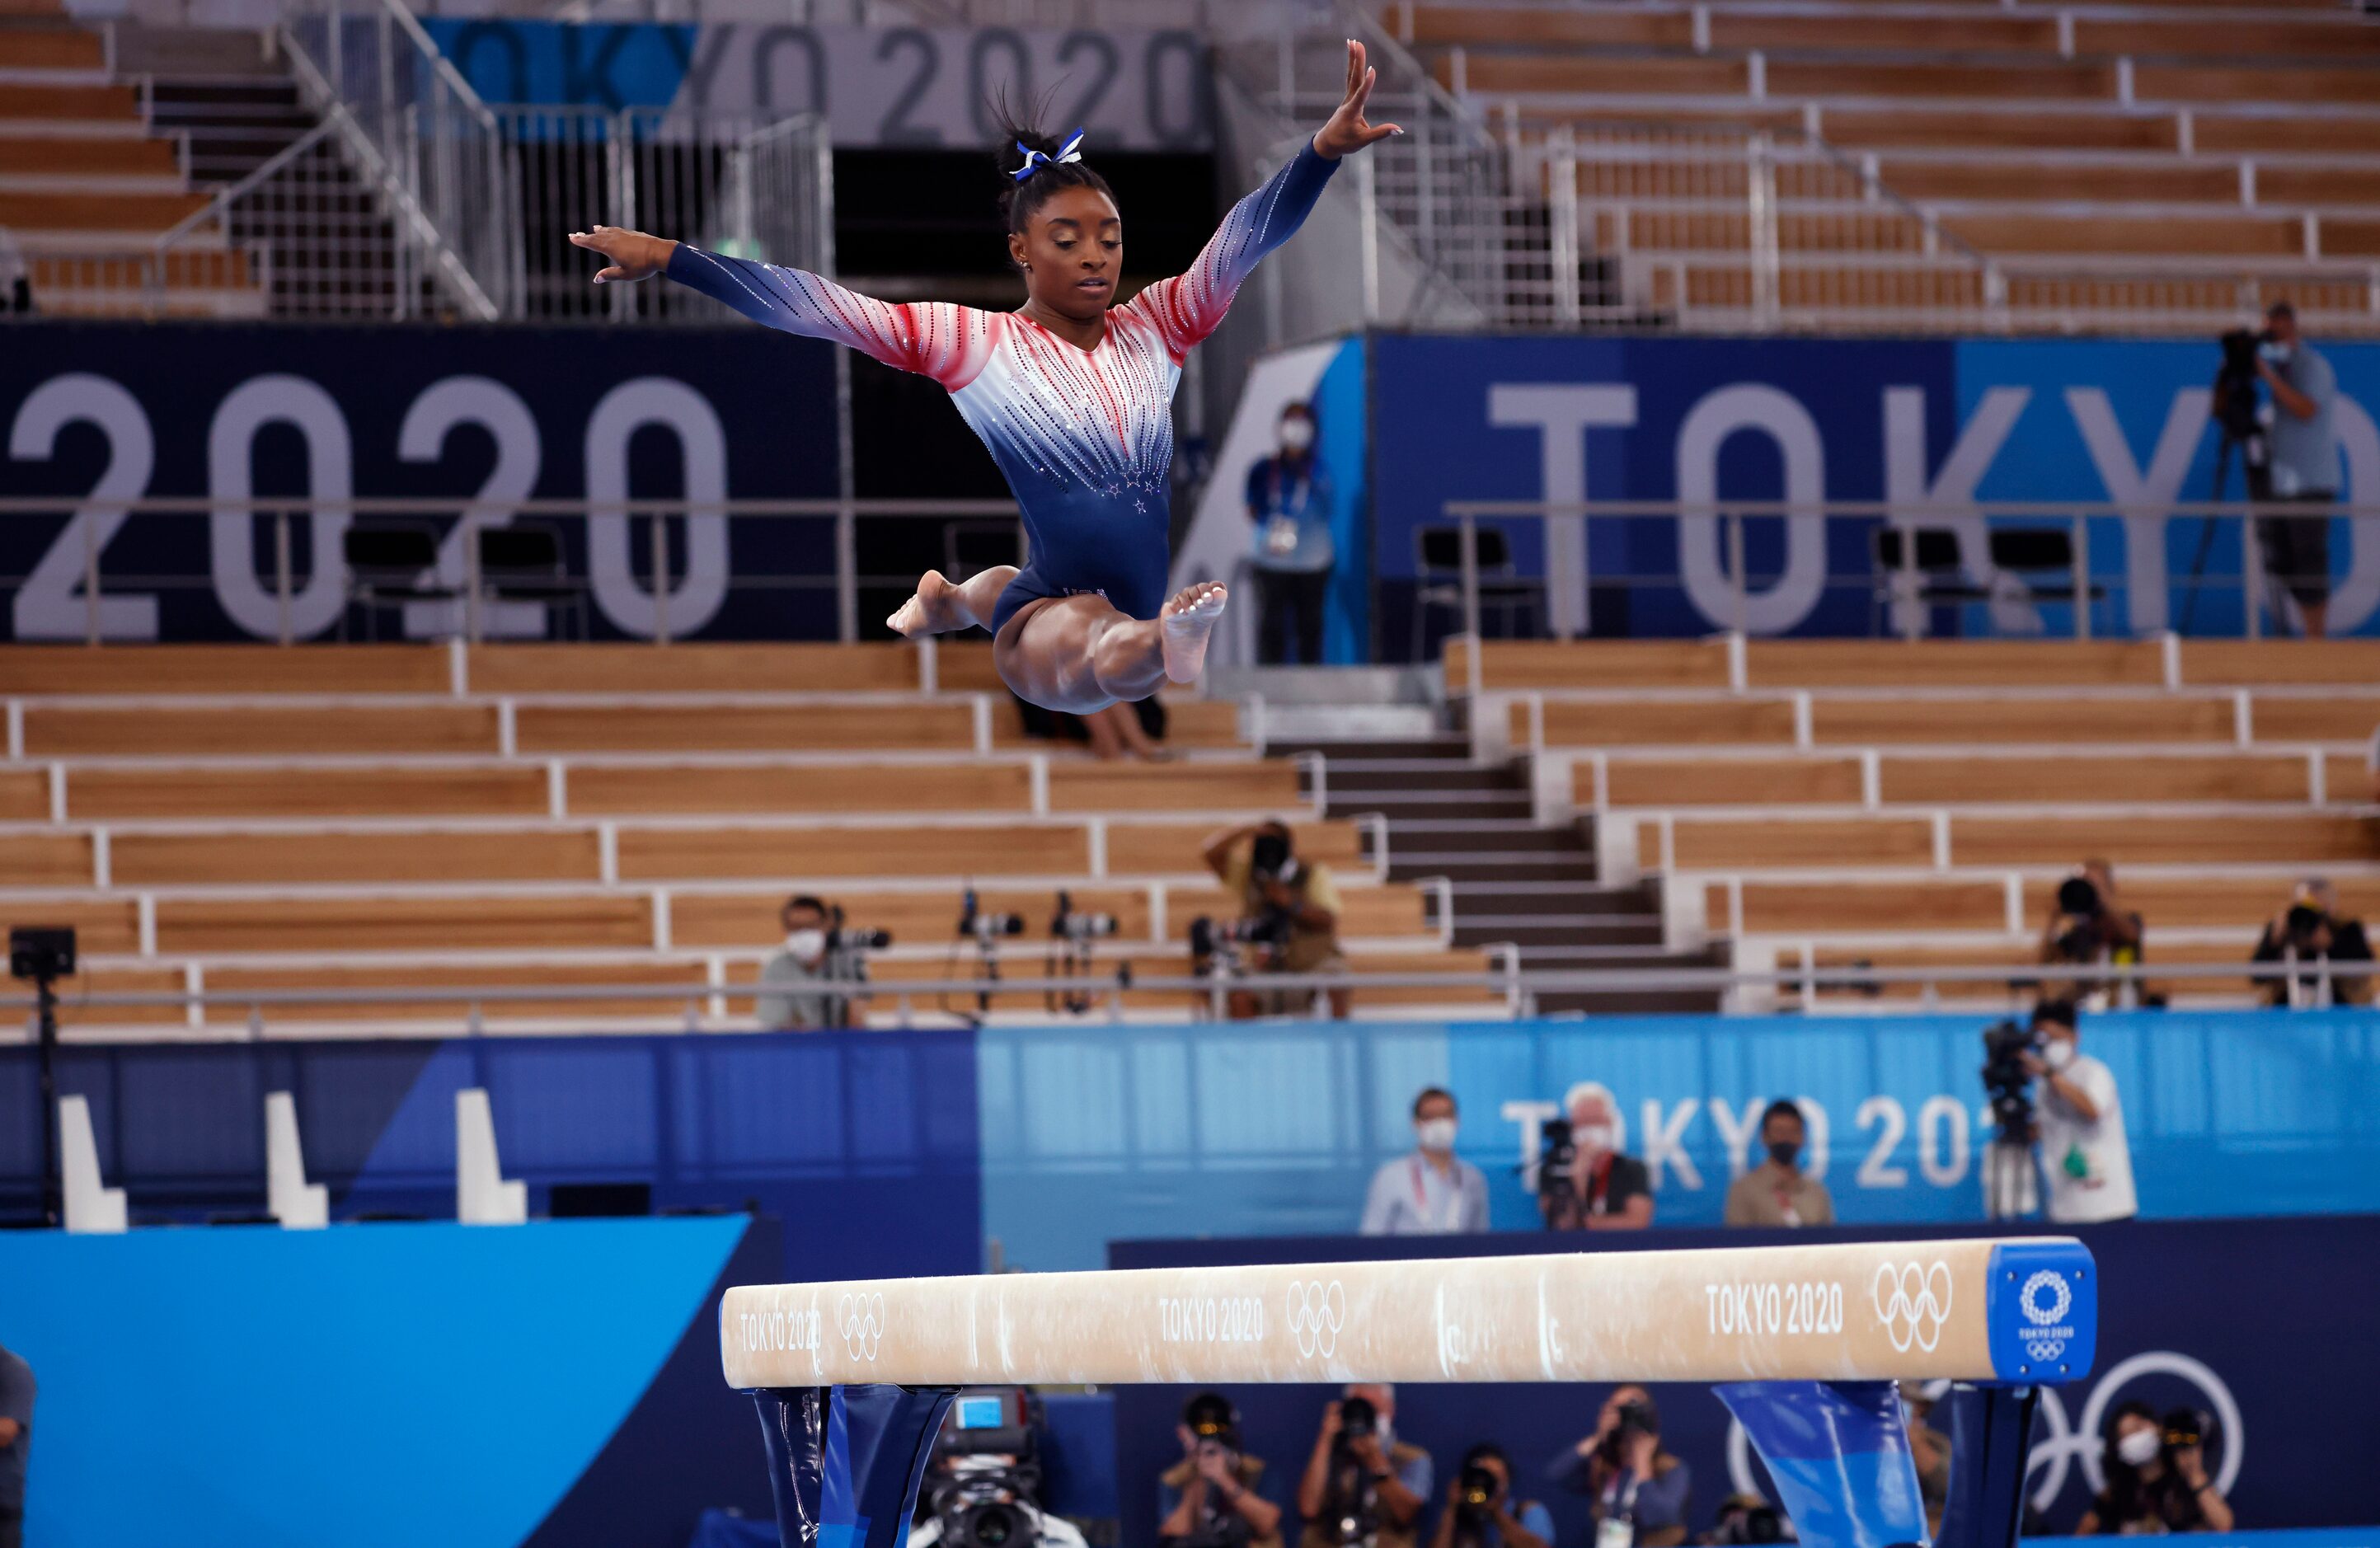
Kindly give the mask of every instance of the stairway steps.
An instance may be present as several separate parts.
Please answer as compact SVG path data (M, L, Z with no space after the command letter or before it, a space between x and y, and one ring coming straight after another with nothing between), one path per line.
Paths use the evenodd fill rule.
M1453 934L1455 945L1470 947L1510 943L1523 948L1524 963L1531 948L1560 948L1591 945L1659 949L1662 943L1660 921L1651 918L1617 918L1597 915L1526 917L1515 920L1469 917L1457 911Z
M1352 795L1332 792L1326 803L1326 816L1336 818L1380 816L1393 823L1409 819L1427 820L1442 816L1480 819L1509 818L1525 819L1531 811L1529 799L1524 794L1486 798L1468 792L1423 792L1403 796L1390 796L1381 792L1356 792Z
M1416 739L1389 739L1358 741L1318 738L1269 738L1267 753L1280 756L1319 755L1336 766L1342 759L1352 762L1380 760L1445 762L1466 762L1470 755L1469 739L1459 734Z

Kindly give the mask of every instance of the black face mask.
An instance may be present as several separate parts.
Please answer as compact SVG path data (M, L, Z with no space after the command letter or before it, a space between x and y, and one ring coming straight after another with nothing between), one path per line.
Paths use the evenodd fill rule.
M1770 1159L1781 1167L1791 1167L1797 1162L1800 1145L1797 1142L1768 1142L1767 1148Z

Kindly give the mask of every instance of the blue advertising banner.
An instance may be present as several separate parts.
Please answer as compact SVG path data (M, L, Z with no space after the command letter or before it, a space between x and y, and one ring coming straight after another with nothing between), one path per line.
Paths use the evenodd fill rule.
M630 514L636 498L691 502L698 514L670 520L667 614L672 636L832 638L831 520L730 521L698 508L725 499L826 498L836 492L834 377L830 345L757 329L409 328L33 323L12 326L0 379L0 493L57 499L55 514L13 515L0 530L6 638L81 640L90 622L81 583L92 548L103 577L102 634L121 640L277 638L275 523L241 508L249 500L286 502L295 582L286 623L297 639L328 638L367 623L350 605L341 544L350 515L316 502L358 498L480 502L484 525L539 525L517 510L524 500L586 498L613 507L589 523L555 521L568 574L586 577L585 627L596 637L650 637L657 625L649 526ZM383 638L455 633L459 604L428 599L373 621ZM563 634L541 603L496 602L482 622L497 636ZM408 518L439 530L441 580L459 586L467 571L454 516ZM224 504L174 514L128 514L114 502L176 496Z
M1977 501L2079 502L2121 508L2089 524L2087 565L2106 597L2095 623L2100 632L2238 634L2243 625L2238 525L2162 520L2176 503L2212 500L2220 435L2209 416L2216 342L1378 336L1375 341L1373 441L1377 572L1383 612L1402 616L1415 579L1418 532L1446 524L1448 501L1783 501L1809 514L1748 523L1745 568L1754 582L1742 622L1753 634L1859 635L1879 633L1874 520L1818 521L1830 502L1889 501L1949 513L1952 527ZM1739 622L1721 523L1600 517L1504 520L1515 573L1547 582L1543 623L1549 631L1638 636L1698 635ZM2380 501L2380 432L2364 405L2380 404L2380 345L2322 345L2338 375L2342 498ZM2344 520L2332 524L2330 631L2368 634L2380 627L2380 532L2357 541ZM2007 633L2070 628L2068 604L2014 599L1949 624ZM2245 494L2235 460L2224 494Z
M2034 1433L2029 1494L2033 1535L2070 1532L2104 1481L2099 1438L2117 1403L2139 1399L2159 1413L2184 1407L2205 1415L2208 1469L2244 1527L2326 1528L2380 1521L2380 1472L2355 1464L2347 1435L2362 1433L2358 1406L2380 1377L2380 1331L2358 1312L2357 1289L2380 1273L2380 1216L2138 1222L2076 1229L2099 1264L2102 1288L2097 1363L2086 1378L2045 1392ZM1395 1435L1431 1453L1437 1476L1424 1530L1433 1526L1463 1453L1482 1440L1500 1443L1515 1462L1516 1494L1548 1505L1562 1545L1593 1542L1585 1502L1548 1475L1592 1430L1608 1386L1404 1384L1395 1392ZM1330 1238L1117 1242L1108 1257L1113 1268L1756 1245L1765 1241L1888 1239L1913 1233L1871 1229L1795 1233L1673 1231L1421 1239ZM1704 1532L1730 1494L1776 1492L1726 1409L1707 1386L1655 1385L1663 1445L1690 1469L1689 1534ZM1182 1457L1175 1429L1189 1387L1128 1386L1116 1389L1123 1540L1148 1542L1154 1535L1158 1474ZM1224 1388L1240 1412L1247 1450L1267 1463L1261 1493L1293 1511L1294 1493L1331 1388L1252 1385ZM2011 1233L1965 1225L1927 1231L1934 1236Z
M1828 1187L1843 1223L1951 1223L1982 1217L1981 1161L1994 1131L1979 1078L1986 1016L1908 1015L1840 1018L1649 1016L1467 1023L1272 1023L983 1029L978 1039L985 1230L1011 1262L1034 1270L1094 1267L1107 1240L1140 1235L1323 1234L1354 1229L1373 1171L1413 1149L1410 1102L1424 1085L1447 1087L1461 1104L1460 1153L1486 1172L1495 1228L1533 1228L1538 1218L1521 1175L1543 1121L1574 1082L1598 1080L1615 1093L1624 1147L1647 1165L1660 1227L1718 1225L1728 1184L1758 1157L1756 1122L1768 1100L1794 1099L1807 1121L1806 1168ZM2082 1048L2107 1064L2116 1081L2143 1215L2168 1217L2380 1209L2380 1132L2363 1116L2380 1107L2380 1011L2343 1010L2313 1012L2140 1013L2086 1017Z

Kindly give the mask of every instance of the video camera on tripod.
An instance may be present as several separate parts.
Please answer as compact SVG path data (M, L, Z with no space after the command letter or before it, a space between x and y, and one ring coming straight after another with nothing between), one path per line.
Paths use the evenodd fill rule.
M1065 1519L1047 1514L1038 1502L1042 1475L1038 1445L1038 1405L1026 1390L1016 1388L964 1389L954 1397L938 1439L925 1492L929 1518L911 1530L909 1548L1084 1548L1082 1533Z

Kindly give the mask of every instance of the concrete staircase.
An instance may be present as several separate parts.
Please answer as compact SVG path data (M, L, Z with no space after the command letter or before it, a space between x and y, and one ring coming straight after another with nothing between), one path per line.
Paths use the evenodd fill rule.
M1315 754L1322 756L1327 816L1346 818L1376 814L1386 819L1390 880L1447 878L1451 883L1454 943L1465 947L1515 945L1524 969L1682 968L1727 965L1727 948L1716 943L1696 953L1664 950L1658 888L1648 881L1621 888L1602 885L1589 827L1542 827L1534 820L1524 768L1516 763L1476 765L1463 733L1433 732L1389 737L1304 736L1272 740L1267 749L1275 755ZM1618 987L1542 994L1536 1001L1540 1012L1716 1011L1721 996L1716 990L1677 991Z

